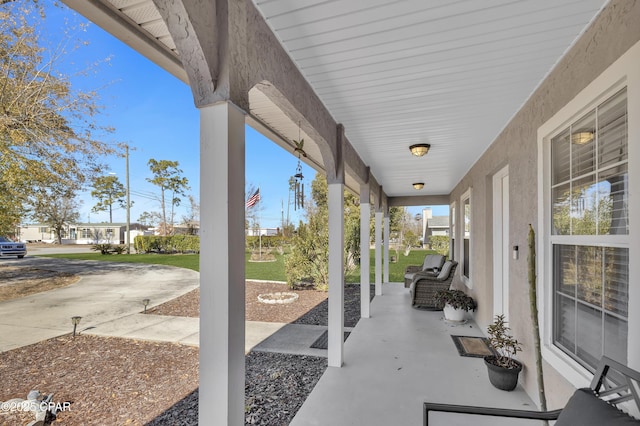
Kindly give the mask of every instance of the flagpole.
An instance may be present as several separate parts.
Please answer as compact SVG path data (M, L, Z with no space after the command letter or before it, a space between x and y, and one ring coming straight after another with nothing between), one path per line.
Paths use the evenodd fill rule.
M258 218L259 224L258 222L259 228L258 227L259 236L259 260L262 260L261 253L261 214L259 206L258 208L259 212L258 213ZM258 194L260 194L260 185L258 188ZM260 198L258 202L259 204L260 200Z

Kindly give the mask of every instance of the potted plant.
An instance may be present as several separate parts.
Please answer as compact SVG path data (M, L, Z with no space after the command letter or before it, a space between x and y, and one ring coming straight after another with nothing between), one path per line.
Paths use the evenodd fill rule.
M499 389L509 391L513 390L517 385L519 373L522 369L522 364L514 358L518 351L522 351L521 345L511 334L504 315L496 315L493 323L488 326L487 330L489 337L489 343L496 355L483 357L488 370L489 379L492 385Z
M474 299L460 290L452 290L441 290L436 292L435 297L436 306L443 309L445 320L461 322L465 319L466 312L471 311L475 311L476 305Z

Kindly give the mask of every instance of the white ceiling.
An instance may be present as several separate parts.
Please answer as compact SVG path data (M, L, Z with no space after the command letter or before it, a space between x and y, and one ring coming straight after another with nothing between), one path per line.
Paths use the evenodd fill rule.
M422 180L426 185L419 195L448 194L490 144L607 1L600 0L253 0L282 44L338 123L344 124L347 137L389 196L418 195L410 183ZM113 8L171 50L176 47L151 0L98 0ZM428 155L421 158L411 157L408 147L416 143L430 143L432 147ZM85 15L79 5L87 0L64 0Z

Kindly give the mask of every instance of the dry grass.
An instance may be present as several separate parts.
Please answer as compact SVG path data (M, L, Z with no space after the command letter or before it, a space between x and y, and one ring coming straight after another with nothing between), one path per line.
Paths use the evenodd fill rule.
M0 302L28 296L30 295L68 286L78 281L79 277L75 275L61 272L28 267L8 265L0 265Z

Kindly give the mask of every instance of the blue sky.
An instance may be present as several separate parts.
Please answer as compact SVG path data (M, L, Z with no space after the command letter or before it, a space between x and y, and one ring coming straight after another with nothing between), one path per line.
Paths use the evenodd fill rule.
M146 164L151 157L157 160L177 160L190 184L189 193L199 199L199 114L193 103L191 92L188 86L146 59L92 23L86 30L76 36L90 44L69 54L58 66L66 74L72 75L86 69L99 62L97 70L86 76L72 78L73 86L88 90L98 89L100 97L99 104L105 106L99 124L115 127L115 133L107 135L103 140L110 143L126 143L130 145L130 183L134 204L131 211L131 219L134 223L143 211L160 211L159 203L147 197L158 192L158 188L145 181L152 176ZM246 183L261 187L261 223L263 227L280 227L283 207L286 216L288 195L288 180L295 172L297 159L247 125L246 132ZM41 29L41 37L55 43L59 42L67 21L73 24L86 20L66 8L49 8L46 28ZM89 196L90 190L82 194L81 221L108 222L108 213L91 213L91 207L97 202ZM125 158L113 157L106 159L111 173L115 173L124 185L125 179ZM309 188L316 171L303 164L305 188ZM114 221L125 222L126 214L122 208L114 211ZM290 217L294 224L302 217L300 209L296 213L291 206ZM436 215L447 215L446 208L433 209ZM187 204L186 199L175 218L180 219ZM422 207L412 207L412 215L421 211Z

